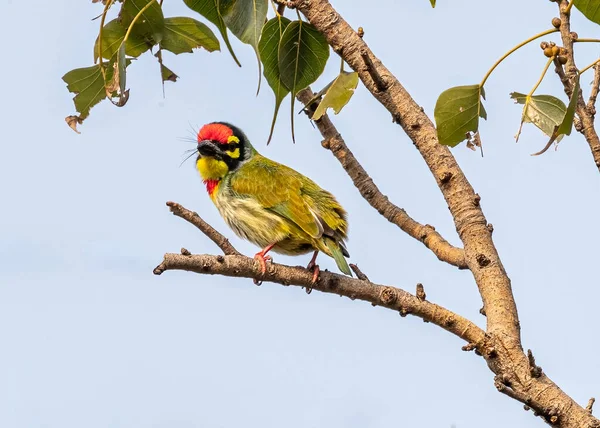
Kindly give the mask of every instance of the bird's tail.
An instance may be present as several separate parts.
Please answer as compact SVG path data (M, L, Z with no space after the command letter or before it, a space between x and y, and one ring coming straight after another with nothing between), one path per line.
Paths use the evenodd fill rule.
M324 238L325 243L337 265L340 270L345 274L349 276L353 276L351 270L345 258L349 256L349 254L342 242L336 242L335 240L328 237Z

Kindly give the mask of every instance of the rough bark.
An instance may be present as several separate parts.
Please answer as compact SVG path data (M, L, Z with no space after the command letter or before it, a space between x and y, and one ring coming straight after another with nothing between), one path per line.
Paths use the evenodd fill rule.
M594 125L595 109L595 103L598 91L598 72L596 68L596 74L592 89L592 93L586 106L581 90L578 96L578 100L576 112L579 119L576 127L577 131L583 135L589 146L596 166L600 172L600 139L597 133ZM560 29L561 38L565 49L567 61L564 68L566 79L561 76L561 80L565 88L565 92L570 96L572 92L577 74L577 69L574 56L574 41L578 38L576 34L571 32L570 19L570 13L567 0L558 0L558 4L561 22ZM559 69L562 69L562 65L558 64L557 71L560 77Z
M383 195L370 176L361 165L347 146L344 140L326 114L316 121L316 125L324 139L322 144L324 148L330 150L350 177L364 199L385 218L412 237L420 241L436 255L440 260L463 269L467 268L463 249L452 246L430 225L424 225L411 218L404 210L390 201L387 196ZM305 105L310 116L314 109L308 103L314 99L314 94L309 87L297 93L297 98Z

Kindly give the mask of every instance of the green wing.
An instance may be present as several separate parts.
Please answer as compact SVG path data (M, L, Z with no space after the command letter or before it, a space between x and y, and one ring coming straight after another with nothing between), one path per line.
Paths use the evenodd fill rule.
M239 168L232 176L230 183L231 189L242 197L249 197L255 199L262 207L275 213L301 228L305 233L314 238L320 238L323 233L323 226L317 218L314 209L311 209L311 198L307 196L304 188L308 185L309 187L316 186L312 181L290 168L256 154L253 158Z

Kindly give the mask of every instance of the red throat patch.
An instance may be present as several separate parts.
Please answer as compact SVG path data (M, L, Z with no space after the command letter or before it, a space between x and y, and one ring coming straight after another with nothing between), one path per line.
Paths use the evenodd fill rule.
M227 126L222 124L216 123L212 123L203 126L199 131L197 136L198 142L205 140L210 140L218 142L222 144L228 144L228 138L233 135L233 131Z
M217 190L220 180L216 179L211 179L207 180L203 180L203 181L206 186L207 191L210 197L211 196L212 197L214 192Z

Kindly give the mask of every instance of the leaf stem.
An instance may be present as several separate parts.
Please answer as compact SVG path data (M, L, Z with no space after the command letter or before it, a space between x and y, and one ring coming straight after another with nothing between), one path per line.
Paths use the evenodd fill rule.
M539 38L549 34L554 33L559 31L559 29L553 28L537 34L520 43L511 49L507 52L499 59L494 64L488 71L482 80L479 86L483 86L491 74L498 65L505 59L517 50L529 43Z
M343 58L341 57L340 56L341 60L340 69L340 74L344 72L344 64L345 62Z
M587 42L596 43L600 43L600 39L586 38L580 38L573 40L574 43L581 42Z
M101 16L100 27L98 39L98 57L101 71L102 70L103 70L102 64L103 55L102 46L102 41L103 29L107 13L114 0L107 0L103 12ZM101 72L104 76L104 71Z
M532 96L533 94L537 89L545 76L550 65L553 61L555 56L551 56L553 57L549 58L546 64L540 77L533 88L532 89L528 94L527 96L528 98Z
M136 22L139 18L156 0L150 0L136 15L129 26L122 42L122 44L125 44L132 30L132 29Z
M574 0L571 0L567 7L566 8L564 12L565 14L569 14L571 9L574 4Z
M580 70L579 69L579 74L583 74L586 71L593 67L597 64L600 63L600 58L592 63Z

